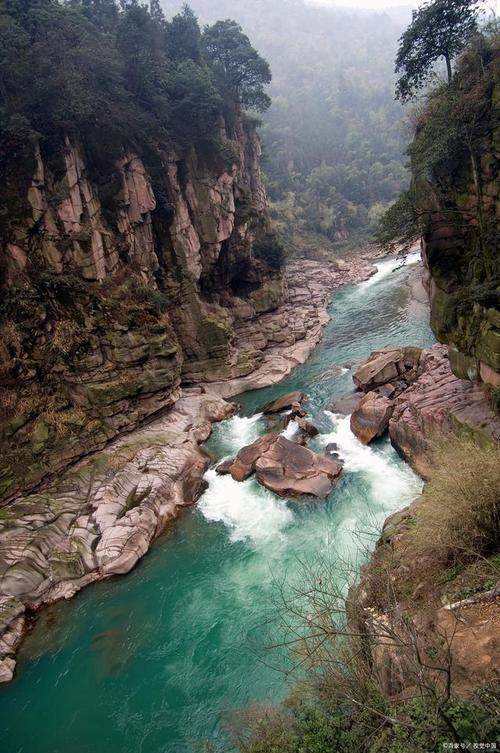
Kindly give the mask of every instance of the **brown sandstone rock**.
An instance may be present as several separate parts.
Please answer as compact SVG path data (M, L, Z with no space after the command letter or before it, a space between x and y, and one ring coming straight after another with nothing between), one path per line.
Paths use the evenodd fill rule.
M400 348L388 347L371 353L367 361L360 365L356 370L353 376L353 380L357 387L363 391L367 392L387 383L396 383L399 393L417 378L419 373L419 363L422 350L418 348L406 347Z
M333 459L320 455L279 435L269 447L258 459L255 464L256 476L257 480L268 489L282 496L291 495L311 495L323 499L330 493L342 471L342 467Z
M362 399L358 407L351 416L350 423L351 430L355 435L363 444L367 444L384 433L388 427L389 423L394 407L390 399L372 392L368 392Z
M306 397L305 393L298 391L294 391L281 396L266 404L262 409L262 413L266 414L271 413L276 413L294 407L294 404L300 404Z
M219 475L227 475L230 473L230 469L234 462L234 458L228 458L217 465L215 469Z
M434 438L453 430L457 429L476 436L480 442L494 439L500 442L500 418L495 414L481 385L458 378L451 372L447 346L438 344L423 351L420 361L420 375L415 382L394 400L394 411L389 423L389 431L392 443L405 460L421 475L425 478L427 473L430 444Z
M258 459L270 446L276 439L278 435L272 432L269 432L256 440L251 444L244 447L240 450L230 468L230 473L234 480L238 481L242 481L249 477L255 470L255 465Z

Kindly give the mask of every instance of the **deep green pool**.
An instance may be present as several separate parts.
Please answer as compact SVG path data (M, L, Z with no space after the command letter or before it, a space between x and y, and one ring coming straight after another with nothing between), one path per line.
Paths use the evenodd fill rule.
M331 308L332 320L312 358L278 386L240 396L242 414L218 425L208 445L220 457L228 455L266 430L265 420L252 414L271 397L297 387L310 395L308 407L322 433L315 441L317 447L336 441L345 460L345 475L326 503L288 503L263 490L252 479L241 484L208 471L209 488L196 508L185 511L132 573L89 587L70 602L58 604L44 612L22 649L14 683L0 688L0 752L9 753L197 753L208 740L216 750L228 750L224 727L229 711L259 700L278 700L287 690L285 675L268 665L282 666L279 654L262 661L271 612L275 576L293 577L299 567L298 560L339 553L354 560L359 556L360 535L379 527L389 513L407 504L420 489L420 482L384 440L370 448L362 447L349 432L348 421L324 411L331 399L353 388L346 365L366 356L371 349L388 344L426 345L432 342L426 306L410 299L407 267L391 272L394 261L381 261L377 275L367 282L335 292Z

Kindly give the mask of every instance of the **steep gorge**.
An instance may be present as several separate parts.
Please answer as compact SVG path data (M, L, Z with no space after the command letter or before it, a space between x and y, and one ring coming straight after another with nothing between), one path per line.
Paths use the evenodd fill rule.
M256 237L265 238L269 228L266 194L261 180L260 147L252 120L240 115L230 128L220 121L221 152L226 148L226 158L191 148L184 153L169 153L158 167L154 184L139 155L129 154L119 162L112 201L91 178L81 146L67 138L50 160L37 148L34 171L18 218L10 216L1 251L2 289L0 344L2 356L2 469L0 473L2 497L8 498L89 451L102 446L120 432L129 430L157 411L174 404L180 384L216 381L247 375L259 365L273 332L261 332L258 344L237 337L238 327L279 306L285 293L281 273L253 251Z

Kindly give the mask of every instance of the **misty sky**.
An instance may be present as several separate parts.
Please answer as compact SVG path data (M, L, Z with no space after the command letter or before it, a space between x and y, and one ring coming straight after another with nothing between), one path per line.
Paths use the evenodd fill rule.
M393 8L415 8L422 4L422 0L305 0L313 4L327 6L336 6L347 7L355 9L360 8L370 8L374 9Z

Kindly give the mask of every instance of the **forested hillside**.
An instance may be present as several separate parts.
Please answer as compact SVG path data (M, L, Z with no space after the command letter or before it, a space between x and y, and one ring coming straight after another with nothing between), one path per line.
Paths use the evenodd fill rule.
M0 396L0 497L36 482L178 399L178 384L240 376L257 368L269 338L262 336L257 347L235 333L243 299L245 320L278 306L282 296L280 245L271 237L266 195L261 180L260 147L253 121L243 111L264 109L269 102L265 89L271 70L236 24L226 20L201 30L189 8L168 21L155 1L150 8L133 1L119 4L111 0L73 2L9 0L0 5L0 369L2 388Z
M404 150L407 139L402 123L403 108L394 99L394 59L398 39L410 13L394 15L321 8L305 4L302 0L281 0L271 3L260 0L250 3L225 0L193 0L191 5L202 23L229 16L239 22L271 65L273 80L270 90L272 105L264 117L262 135L266 159L265 167L269 192L282 227L321 232L333 241L372 229L386 204L395 198L407 185ZM163 0L163 6L171 10L179 8L180 0Z

